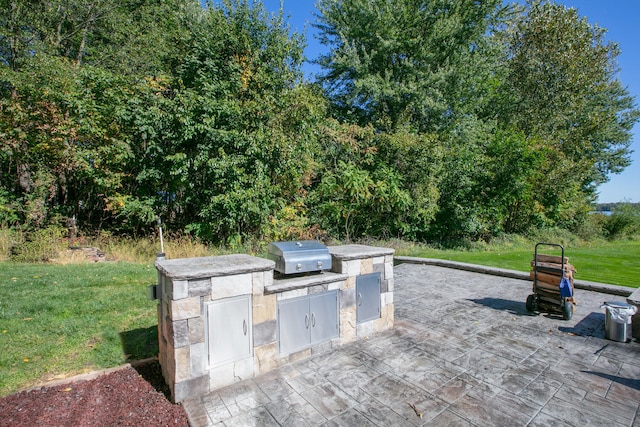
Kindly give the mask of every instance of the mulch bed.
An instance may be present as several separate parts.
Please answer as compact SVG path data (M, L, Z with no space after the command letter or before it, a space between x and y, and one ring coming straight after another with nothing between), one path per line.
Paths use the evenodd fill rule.
M170 402L168 398L169 390L163 379L158 361L153 361L134 367L128 367L87 380L23 391L0 399L0 426L184 426L188 426L188 418L182 406Z

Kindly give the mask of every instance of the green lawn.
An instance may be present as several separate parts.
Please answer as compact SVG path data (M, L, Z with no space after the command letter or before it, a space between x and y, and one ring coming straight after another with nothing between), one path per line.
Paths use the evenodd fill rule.
M595 246L583 246L575 247L565 246L565 255L577 270L576 279L633 287L640 287L640 241L625 241L609 243L599 243ZM487 250L467 251L440 250L415 247L407 251L400 250L397 255L403 255L450 260L515 270L524 271L530 271L530 262L533 258L534 243L530 249L516 248L495 248ZM548 247L539 247L539 253L559 254L560 252Z
M119 365L130 359L140 359L157 355L157 319L156 302L146 300L146 286L156 281L156 269L151 265L108 263L61 265L0 263L0 356L0 397L22 388L31 386L41 380Z

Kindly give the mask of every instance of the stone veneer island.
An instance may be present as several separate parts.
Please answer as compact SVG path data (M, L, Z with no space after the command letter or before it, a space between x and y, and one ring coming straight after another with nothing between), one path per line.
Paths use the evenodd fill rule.
M394 319L393 290L393 249L359 245L329 246L333 269L320 273L274 279L274 261L242 254L194 258L157 260L155 264L158 271L158 316L159 360L165 380L170 387L173 401L178 402L205 394L216 389L266 372L287 363L313 355L324 353L344 344L392 328Z

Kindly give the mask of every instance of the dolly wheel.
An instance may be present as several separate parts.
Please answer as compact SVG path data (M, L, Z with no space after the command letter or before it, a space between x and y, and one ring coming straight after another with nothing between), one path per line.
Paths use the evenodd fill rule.
M573 312L573 303L569 301L564 301L562 307L563 319L565 320L569 320L572 318Z
M532 312L536 311L537 305L534 294L530 294L527 298L526 303L526 307L527 311Z

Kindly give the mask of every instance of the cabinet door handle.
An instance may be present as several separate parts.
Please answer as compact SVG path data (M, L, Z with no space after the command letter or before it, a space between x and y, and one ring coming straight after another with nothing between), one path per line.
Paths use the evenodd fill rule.
M312 327L315 327L315 313L312 313L311 318Z
M247 324L246 319L243 319L243 333L246 337L247 333Z
M358 301L357 305L360 306L361 306L362 302L362 293L358 293Z
M307 314L305 314L305 326L308 330L309 326L309 315Z

